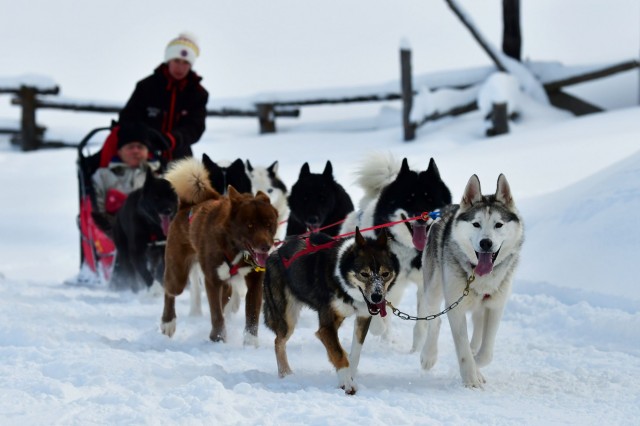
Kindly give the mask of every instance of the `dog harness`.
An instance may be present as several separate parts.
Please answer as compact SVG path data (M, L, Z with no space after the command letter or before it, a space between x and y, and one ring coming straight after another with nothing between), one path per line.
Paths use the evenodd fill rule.
M291 264L298 258L302 256L316 252L322 250L334 247L337 243L337 241L333 240L326 243L316 245L312 245L309 238L306 238L306 247L297 252L292 256L288 259L284 258L281 254L282 263L287 270Z

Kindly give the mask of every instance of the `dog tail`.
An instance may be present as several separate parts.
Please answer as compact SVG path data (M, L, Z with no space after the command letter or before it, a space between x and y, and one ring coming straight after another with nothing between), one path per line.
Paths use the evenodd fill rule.
M363 199L368 200L376 198L383 188L394 181L401 167L401 162L390 153L373 152L367 156L355 173L356 175L355 183L364 190L364 195Z
M209 175L205 167L199 160L192 158L185 158L172 163L164 177L171 183L178 196L181 206L188 206L198 204L206 200L222 198L220 194L214 190L210 182Z

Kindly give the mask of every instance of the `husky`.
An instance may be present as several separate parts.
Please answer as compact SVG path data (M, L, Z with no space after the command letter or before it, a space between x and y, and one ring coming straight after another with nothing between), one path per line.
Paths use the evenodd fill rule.
M227 195L221 195L212 188L207 170L201 162L191 157L173 163L166 176L176 191L179 200L178 211L169 228L166 249L166 265L164 273L164 287L165 293L161 327L162 333L170 337L176 332L175 298L183 292L196 264L200 267L203 273L211 317L212 327L209 338L215 342L224 342L227 338L224 310L231 294L229 279L233 275L229 270L236 270L238 276L244 277L247 289L245 312L246 316L244 339L244 344L257 346L258 325L262 300L262 282L268 254L273 246L277 223L277 211L270 203L268 196L260 191L255 195L239 192L229 185Z
M327 161L324 171L320 174L311 173L308 162L303 164L298 179L292 187L288 200L290 211L287 227L286 236L300 235L309 232L316 232L322 228L342 221L355 208L348 194L342 186L334 180L331 161ZM336 236L340 228L336 226L321 231L332 236Z
M278 211L278 227L277 238L283 239L286 231L286 221L289 214L289 209L287 201L288 190L285 184L278 175L278 161L273 162L269 167L253 166L248 159L245 163L247 173L250 177L252 190L255 193L260 190L269 196L271 203Z
M356 183L364 189L364 195L359 205L359 210L350 214L341 229L341 233L352 232L357 225L361 229L420 216L424 212L433 212L451 203L451 193L441 178L439 170L433 158L431 158L427 169L423 171L410 170L406 157L400 163L393 156L380 153L369 155L358 171ZM425 245L427 228L433 219L428 218L397 224L388 228L392 238L390 246L400 263L400 271L393 289L388 296L388 301L397 307L408 284L412 281L418 285L418 302L422 291L421 253ZM375 317L372 322L371 327L372 334L389 338L388 318ZM419 350L420 344L415 341L415 336L421 334L414 330L413 352ZM415 327L425 327L420 321Z
M163 178L155 177L152 171L148 170L144 185L140 188L130 193L123 205L116 214L111 232L116 249L116 256L113 273L110 282L110 286L119 290L129 288L135 291L145 288L155 292L161 292L162 278L164 266L164 245L168 231L170 222L176 214L178 201L177 196L169 182Z
M478 369L489 364L492 360L495 339L504 308L511 291L512 278L518 263L520 250L524 239L523 221L516 209L510 186L502 173L498 178L495 195L482 195L479 178L474 174L468 182L460 204L449 206L443 210L441 219L432 225L423 255L425 296L419 315L434 314L440 311L443 298L446 306L450 306L463 295L469 281L469 294L454 308L447 313L457 354L460 372L464 385L473 388L482 387L486 380ZM440 317L427 322L427 336L421 355L421 367L429 370L436 363L438 336L441 323ZM473 331L471 342L468 337L466 314L472 311Z
M221 194L226 194L229 185L233 186L235 190L241 193L252 193L252 186L251 181L246 171L244 163L240 158L230 163L226 162L216 163L206 154L202 154L202 162L208 172L211 184L214 190Z
M387 292L393 285L399 269L398 259L389 248L387 232L381 232L377 239L365 237L356 228L355 237L337 240L326 234L313 234L307 239L291 239L269 256L263 290L265 324L276 334L275 349L279 377L284 377L292 373L286 354L286 344L293 332L301 310L304 305L318 312L319 328L316 335L325 346L330 361L336 369L340 387L348 394L356 394L357 388L354 378L359 361L361 349L368 330L372 315L386 315L385 301ZM338 330L344 318L356 314L351 356L347 356L339 341Z
M253 193L251 180L245 168L245 165L241 158L229 163L228 161L214 162L205 152L202 156L202 163L208 172L210 183L214 190L221 194L226 194L229 186L231 186L240 193ZM223 279L228 280L232 290L229 301L225 307L225 315L237 312L240 308L241 302L248 292L243 277L236 274L228 273L223 273ZM201 290L204 276L199 264L195 263L189 277L190 287L190 316L202 316L201 299Z

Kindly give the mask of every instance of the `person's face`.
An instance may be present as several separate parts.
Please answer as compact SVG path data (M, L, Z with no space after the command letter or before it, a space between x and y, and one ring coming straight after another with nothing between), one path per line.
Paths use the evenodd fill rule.
M133 168L137 167L144 161L148 158L148 148L142 143L133 141L123 146L118 150L118 154L124 163Z
M182 59L173 59L168 62L169 73L175 80L180 80L186 77L189 72L191 68L191 64L187 61Z

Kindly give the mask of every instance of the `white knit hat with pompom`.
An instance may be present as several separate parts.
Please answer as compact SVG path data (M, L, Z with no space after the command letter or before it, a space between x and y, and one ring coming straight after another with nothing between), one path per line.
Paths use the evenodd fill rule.
M191 33L183 32L169 42L165 50L165 63L173 59L182 59L188 61L193 66L197 57L198 57L200 53L196 38Z

